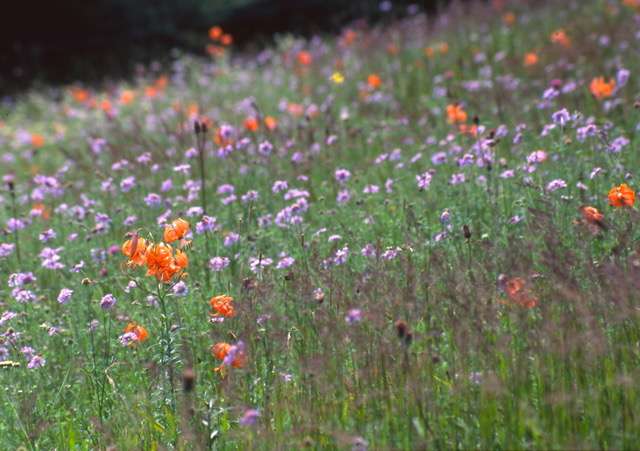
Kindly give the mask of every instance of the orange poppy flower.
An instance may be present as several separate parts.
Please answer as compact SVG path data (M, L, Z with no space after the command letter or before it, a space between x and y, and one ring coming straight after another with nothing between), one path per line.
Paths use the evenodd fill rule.
M127 105L131 103L135 98L135 92L132 90L125 90L121 93L119 101L121 105Z
M212 315L214 316L231 317L235 316L235 310L233 306L233 297L226 295L218 295L220 296L215 296L210 299L210 306L216 313Z
M166 75L162 75L154 82L154 86L159 90L164 90L167 86L169 81L167 76Z
M471 124L471 125L463 123L458 125L459 132L473 137L477 137L478 133L478 128L476 124Z
M259 124L258 120L254 117L247 117L244 122L244 125L245 129L251 132L256 132L259 128Z
M271 116L266 116L264 119L264 123L267 128L268 129L272 131L276 129L277 127L277 119Z
M142 342L148 339L148 331L142 326L134 322L129 322L124 330L124 333L133 333L137 337L136 340L138 342Z
M514 24L516 20L516 17L514 13L512 12L506 12L502 17L503 23L508 26L510 26Z
M32 134L31 137L31 145L36 149L40 148L45 145L45 140L43 136L39 134Z
M357 34L354 30L348 29L343 33L343 35L341 39L341 45L346 46L350 46L355 40L357 36Z
M110 101L111 100L105 99L100 103L100 109L106 113L110 113L112 110L112 105Z
M213 57L219 57L223 56L225 52L225 48L215 45L210 44L206 46L206 49L207 53Z
M158 89L154 86L147 86L145 89L145 96L148 98L152 98L156 97L158 93Z
M535 297L530 295L526 287L526 283L521 277L514 277L506 281L504 288L504 290L510 300L516 304L526 308L534 308L538 303L538 299Z
M607 83L603 77L595 77L591 82L589 87L591 92L595 98L599 100L607 98L612 96L616 86L616 83L614 79L610 79Z
M129 258L129 264L141 266L145 264L146 260L145 256L145 252L147 247L146 240L136 235L133 238L128 240L123 243L121 250L123 254Z
M444 42L441 42L438 47L439 52L443 55L449 52L449 47L448 43Z
M307 66L311 64L312 62L312 54L307 51L299 51L297 55L297 60L300 65Z
M166 243L171 243L184 237L188 232L190 227L188 222L181 218L178 218L169 225L165 226L163 238Z
M529 67L533 66L537 64L539 60L538 55L534 52L528 52L527 54L526 52L524 59L523 64L525 67Z
M210 39L215 40L216 40L220 39L223 34L223 31L221 27L217 26L214 26L209 29L209 35Z
M228 343L224 342L219 342L211 347L211 352L214 357L219 360L225 360L234 347ZM244 366L246 360L245 355L243 350L235 347L236 351L232 361L231 366L235 368L240 368ZM224 367L224 364L215 368L215 371L222 371Z
M382 82L381 78L376 74L370 74L367 78L367 82L368 86L372 89L377 89L381 86Z
M583 206L579 208L585 220L592 223L600 222L604 220L604 215L598 210L594 207L590 206Z
M82 103L86 102L89 98L89 93L87 90L80 88L74 88L72 89L71 90L71 94L75 101L79 103Z
M635 193L627 184L623 183L621 185L614 187L609 191L608 196L609 204L614 207L625 207L623 206L633 207L635 200Z
M220 39L220 41L222 45L227 46L231 45L233 43L233 39L232 35L228 34L223 34Z
M558 44L563 47L568 48L571 46L571 40L563 29L558 29L551 34L551 40L553 43Z
M467 114L464 110L459 104L455 103L456 104L451 104L446 107L446 113L448 118L448 122L451 124L462 123L466 122L467 118Z

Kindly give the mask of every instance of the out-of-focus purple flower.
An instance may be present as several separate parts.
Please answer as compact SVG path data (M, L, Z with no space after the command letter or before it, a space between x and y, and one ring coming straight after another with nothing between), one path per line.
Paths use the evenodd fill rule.
M102 298L100 302L100 307L105 310L111 309L116 303L117 301L115 297L110 293L109 293L102 297Z
M175 296L179 297L183 297L187 295L189 291L188 287L184 281L180 281L174 285L172 289L172 294Z
M432 178L432 176L430 172L424 172L424 173L416 175L417 187L418 185L419 190L426 190L429 186L431 182Z
M285 269L290 267L295 263L295 259L293 257L284 255L286 256L281 257L276 266L277 269Z
M563 127L571 121L571 117L567 109L565 108L564 108L558 111L557 111L552 114L552 121L556 124L561 125L559 126Z
M564 188L568 187L565 181L561 179L556 179L554 180L553 180L547 184L546 189L549 192L553 192L563 188Z
M228 232L224 238L223 244L226 248L232 246L239 241L240 237L241 236L237 233L233 232Z
M256 424L260 416L260 414L259 410L255 409L249 409L244 412L244 413L242 417L240 418L239 423L242 426L251 426Z
M354 324L360 322L362 319L362 313L360 309L350 309L347 313L345 317L345 321L349 324Z
M224 270L225 268L229 266L230 262L229 258L221 256L215 256L209 260L209 267L212 271L217 272Z
M60 304L65 304L69 302L72 296L74 291L70 289L66 288L62 288L59 293L57 300Z
M342 184L349 180L351 176L351 172L346 169L340 168L335 171L335 178L337 182Z
M134 188L136 184L136 180L134 176L130 176L123 179L120 183L120 188L123 193L129 192L130 190Z
M43 357L38 355L33 355L35 356L31 357L27 365L28 370L29 369L35 369L43 367L46 363L46 361Z

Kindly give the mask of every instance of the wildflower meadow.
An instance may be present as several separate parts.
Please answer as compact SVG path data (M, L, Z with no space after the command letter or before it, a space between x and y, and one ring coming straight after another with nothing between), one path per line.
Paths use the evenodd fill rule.
M235 49L233 35L212 22L200 55L173 53L171 65L147 64L128 80L34 88L0 102L0 449L116 450L377 449L634 449L640 448L640 233L636 192L640 186L640 0L506 1L455 3L434 14L414 5L379 23L356 22L340 31L305 38L284 34L259 52Z

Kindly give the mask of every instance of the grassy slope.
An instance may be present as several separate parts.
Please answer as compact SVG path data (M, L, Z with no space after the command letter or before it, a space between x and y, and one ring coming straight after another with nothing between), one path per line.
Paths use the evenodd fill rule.
M33 91L4 116L0 134L6 154L5 173L16 173L16 213L8 187L3 194L2 225L11 217L28 217L33 204L43 202L52 213L50 219L36 218L18 236L20 250L1 260L0 310L19 313L1 326L9 359L21 365L0 370L0 447L153 449L159 446L239 448L345 448L367 442L371 448L633 448L639 440L637 376L640 333L637 306L636 210L608 207L605 193L623 181L636 186L638 112L632 107L638 91L637 29L631 10L615 2L586 1L570 6L547 6L531 11L518 6L497 12L483 5L450 13L427 24L421 15L385 29L360 30L349 47L334 38L302 42L286 39L266 55L206 63L185 57L177 62L168 85L150 100L143 92L158 74L143 75L129 85L138 95L130 105L117 105L123 85L90 94L98 102L111 98L114 116L74 100L67 91L60 102ZM210 216L217 217L218 231L195 235L189 251L188 296L166 298L166 310L148 305L144 290L164 292L142 269L126 270L125 257L115 250L98 262L90 251L121 244L131 229L161 240L157 218L170 209L170 220L201 204L200 193L183 188L189 178L199 183L199 161L183 155L195 143L185 108L196 103L203 118L236 126L240 137L249 136L250 146L222 160L208 135L205 184ZM309 208L301 225L259 227L257 219L294 203L270 189L277 179L308 192ZM247 345L247 364L222 376L211 369L220 363L209 354L212 343L239 339ZM619 66L631 70L630 82L607 101L594 100L587 87L594 76L615 77ZM531 309L516 305L499 289L499 275L522 278L539 302ZM10 273L33 271L38 279L31 287L38 299L25 305L15 302L5 281ZM460 133L446 121L445 107L457 101L481 125L478 139ZM224 293L234 296L237 316L215 324L208 322L209 297ZM30 199L35 174L55 175L65 190L59 198L48 193L42 201ZM582 204L592 204L605 214L609 229L595 234L577 221ZM256 109L279 120L276 131L244 132L241 122ZM149 341L124 348L117 339L129 319L149 329ZM484 150L491 164L457 167L457 159L469 152L477 163L491 131L504 124L509 133ZM59 247L64 270L44 269L38 256L44 246ZM541 131L561 107L582 116L541 136ZM554 78L577 87L542 105L542 95ZM47 360L43 369L27 369L21 346L31 346ZM46 143L36 151L18 141L19 130L42 134ZM215 190L224 183L234 184L239 201L224 206ZM229 268L217 273L207 270L207 260L217 255L232 259ZM563 27L573 43L569 49L552 44L548 36ZM527 174L527 155L544 148L549 158ZM250 270L250 257L273 258L274 264L257 275ZM197 373L194 391L183 392L180 375L190 367ZM581 142L575 131L592 120L602 132ZM395 321L405 320L414 338L409 346L397 337ZM237 424L247 407L261 410L255 427ZM288 101L311 107L309 119L282 110ZM94 213L106 213L112 221L105 233L95 233ZM631 141L620 153L606 152L605 147L620 135ZM429 188L419 191L415 175L434 169ZM111 311L100 310L99 299L112 292L119 301ZM347 245L351 253L345 265L325 264ZM59 210L62 204L85 206L85 219ZM352 178L341 186L333 179L336 168L348 168ZM295 56L303 48L313 55L312 65L301 68ZM162 206L149 208L143 199L150 191L163 196ZM275 269L282 251L297 260L289 269ZM106 138L105 151L94 156L87 140ZM537 66L523 68L523 55L534 50L540 57ZM256 153L257 145L267 139L275 148L269 158ZM66 306L55 301L63 286L75 290ZM380 75L383 84L373 91L365 87L369 73ZM344 317L351 308L361 310L362 321L350 325ZM222 245L228 231L240 233L240 241L231 248ZM37 234L52 227L58 237L42 244ZM133 175L138 183L123 194L119 182ZM239 198L249 190L259 191L259 200L243 203ZM343 85L328 81L336 66L345 76ZM345 188L352 194L349 203L338 204L335 197ZM567 187L550 193L548 182L561 178ZM359 251L371 243L379 257L365 258ZM508 11L515 13L516 24L506 26L501 16ZM161 194L159 185L170 177L175 188ZM400 148L399 160L375 160ZM450 177L464 172L466 182L452 186ZM443 165L430 161L438 151L447 154ZM172 169L186 162L192 166L186 175ZM146 151L152 155L149 165L135 162ZM86 266L77 274L68 270L82 259ZM398 256L387 260L381 254L397 247ZM439 221L443 210L450 211L449 226ZM129 280L137 280L140 288L124 292ZM134 226L122 225L128 215L139 217ZM322 304L313 297L316 287L325 292ZM381 189L376 194L362 193L372 183ZM23 335L13 345L8 328ZM60 333L49 337L48 326L61 327ZM111 166L124 158L130 163L122 169ZM114 188L104 190L101 183L111 178ZM435 56L425 57L426 46L434 46ZM291 163L293 152L302 152L299 163ZM384 190L387 179L394 180L392 192ZM94 333L87 329L91 320L99 321ZM469 227L471 239L463 238L463 224ZM6 234L1 242L14 243L14 235ZM523 139L513 143L520 123ZM514 178L500 177L511 168Z

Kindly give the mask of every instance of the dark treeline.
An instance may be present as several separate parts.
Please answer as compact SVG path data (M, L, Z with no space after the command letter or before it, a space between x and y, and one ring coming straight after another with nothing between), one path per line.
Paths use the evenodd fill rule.
M233 36L236 47L261 47L269 44L276 33L289 32L302 35L334 31L359 17L371 21L387 20L406 14L408 6L414 5L423 10L435 10L447 0L395 0L391 2L376 0L67 0L54 1L13 0L4 2L0 10L0 93L27 87L33 82L54 83L65 83L76 80L88 82L127 76L135 64L166 59L171 48L202 54L208 28L213 25L220 25Z

